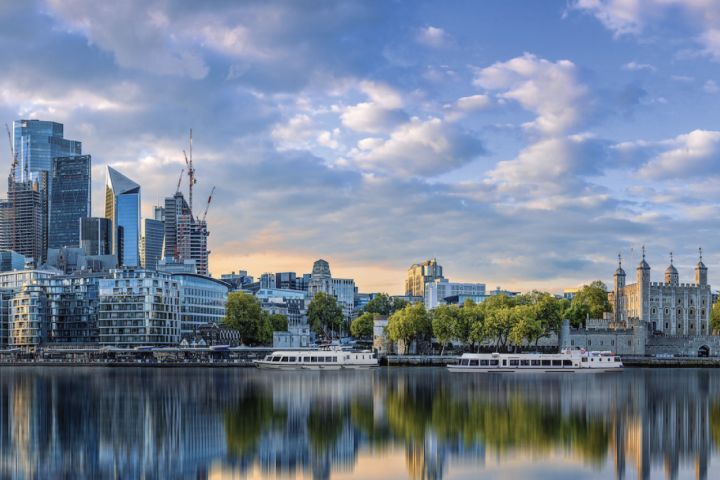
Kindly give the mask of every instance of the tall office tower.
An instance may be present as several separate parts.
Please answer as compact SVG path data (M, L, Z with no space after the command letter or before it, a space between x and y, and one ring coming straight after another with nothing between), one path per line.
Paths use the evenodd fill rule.
M48 248L80 247L79 230L80 219L91 216L91 158L89 154L69 157L57 157L52 160L52 169L50 173L50 190L51 194L48 224Z
M13 182L11 178L8 183L8 199L0 208L0 220L3 224L0 228L0 237L8 243L2 247L14 251L26 257L31 257L37 266L45 261L47 250L47 172L39 172L34 181Z
M140 267L140 222L141 186L116 170L108 166L106 178L105 217L112 221L112 237L113 253L117 255L118 264L122 266Z
M176 192L174 196L166 198L164 211L165 239L164 257L179 260L195 260L198 274L208 275L208 259L207 240L208 234L206 222L195 218L190 210L189 206L181 192Z
M142 256L142 266L147 270L156 270L158 263L162 257L163 253L164 227L164 222L156 219L146 219L143 220L143 227L142 246L141 250Z
M112 255L112 222L109 218L89 217L80 219L80 246L88 256L107 255Z
M408 270L407 274L407 278L405 282L405 294L409 296L424 297L426 283L433 282L439 279L443 279L443 269L434 258L431 260L427 260L421 263L412 265Z
M18 159L18 169L15 173L17 181L28 180L27 176L42 171L50 172L52 168L52 159L58 157L73 156L82 154L81 142L63 138L63 124L49 121L33 120L16 120L13 124L13 147Z

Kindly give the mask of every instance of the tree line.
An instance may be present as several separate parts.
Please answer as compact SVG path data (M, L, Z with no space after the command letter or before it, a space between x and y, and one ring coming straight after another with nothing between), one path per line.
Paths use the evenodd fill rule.
M540 339L559 332L563 319L568 319L573 326L578 327L584 324L586 318L601 318L604 313L610 310L606 287L602 282L597 281L581 288L571 300L557 298L549 293L536 291L512 297L501 295L492 296L477 304L468 299L463 305L441 305L430 311L421 303L406 306L389 315L386 334L390 340L408 345L414 341L435 339L441 347L443 353L446 346L452 342L457 342L467 349L476 349L481 343L489 342L497 348L506 348L525 344L536 345ZM366 321L363 314L355 322Z

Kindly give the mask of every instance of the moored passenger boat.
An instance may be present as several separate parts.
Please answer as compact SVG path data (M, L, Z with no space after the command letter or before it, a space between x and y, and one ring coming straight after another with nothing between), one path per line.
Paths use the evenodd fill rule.
M609 351L588 351L576 349L566 349L557 354L528 353L512 354L490 353L467 353L463 354L456 365L448 365L447 368L452 372L503 373L591 373L622 371L623 365L620 357Z
M329 370L352 369L368 369L378 366L378 360L372 352L368 351L355 352L336 349L320 349L322 350L294 351L276 351L262 359L254 361L257 367L269 369L290 370Z

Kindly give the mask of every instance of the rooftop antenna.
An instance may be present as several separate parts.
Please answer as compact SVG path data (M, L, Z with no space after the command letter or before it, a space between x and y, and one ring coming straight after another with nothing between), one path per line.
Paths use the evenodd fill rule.
M673 253L674 252L670 251L670 264L672 267L673 263Z
M621 252L619 252L617 258L618 256L618 260L619 268L623 267L622 266L622 257Z
M702 262L702 247L699 247L698 252L699 250L699 261Z

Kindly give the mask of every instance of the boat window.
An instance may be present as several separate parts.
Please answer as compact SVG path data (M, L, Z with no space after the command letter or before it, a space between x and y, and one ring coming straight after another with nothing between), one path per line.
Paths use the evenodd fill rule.
M587 357L582 357L581 361L585 363L587 363L588 360Z
M503 359L502 364L504 366L508 365L507 364L507 360L505 359Z
M320 357L318 357L318 362L323 363L325 362L325 358L327 357L322 356Z
M518 366L519 364L519 360L511 360L513 359L509 360L509 365L512 366Z
M470 366L478 366L479 363L478 360L474 359L476 360L470 360Z
M272 356L268 355L263 359L266 361L271 361L271 357Z
M469 364L469 360L465 359L461 359L460 361L460 365L467 365Z
M282 357L280 360L280 362L288 362L288 357Z
M292 362L296 362L296 357L289 357L289 360L287 361Z
M490 360L490 365L493 366L498 366L499 362L498 360Z
M483 366L487 366L489 365L489 361L485 359L481 359L483 360L480 360L480 365Z
M520 365L523 366L528 366L530 365L530 361L528 360L520 360Z
M329 361L332 363L337 363L337 358L335 357L329 357Z
M316 361L317 363L317 357L313 356L311 358L311 362L315 363Z
M565 359L567 360L563 360L563 366L572 366L572 362L573 361Z
M303 362L308 362L310 361L310 357L303 357Z
M551 361L549 360L542 360L541 363L542 361L542 366L549 366L551 365Z
M615 357L615 362L620 362L620 358L619 357Z
M534 366L540 366L541 364L540 360L534 360L536 359L532 360L531 361L531 365Z
M562 365L562 361L560 360L552 360L552 365L555 366L560 366Z
M272 361L274 362L278 362L280 361L280 357L278 356L274 356L273 358L272 356Z

